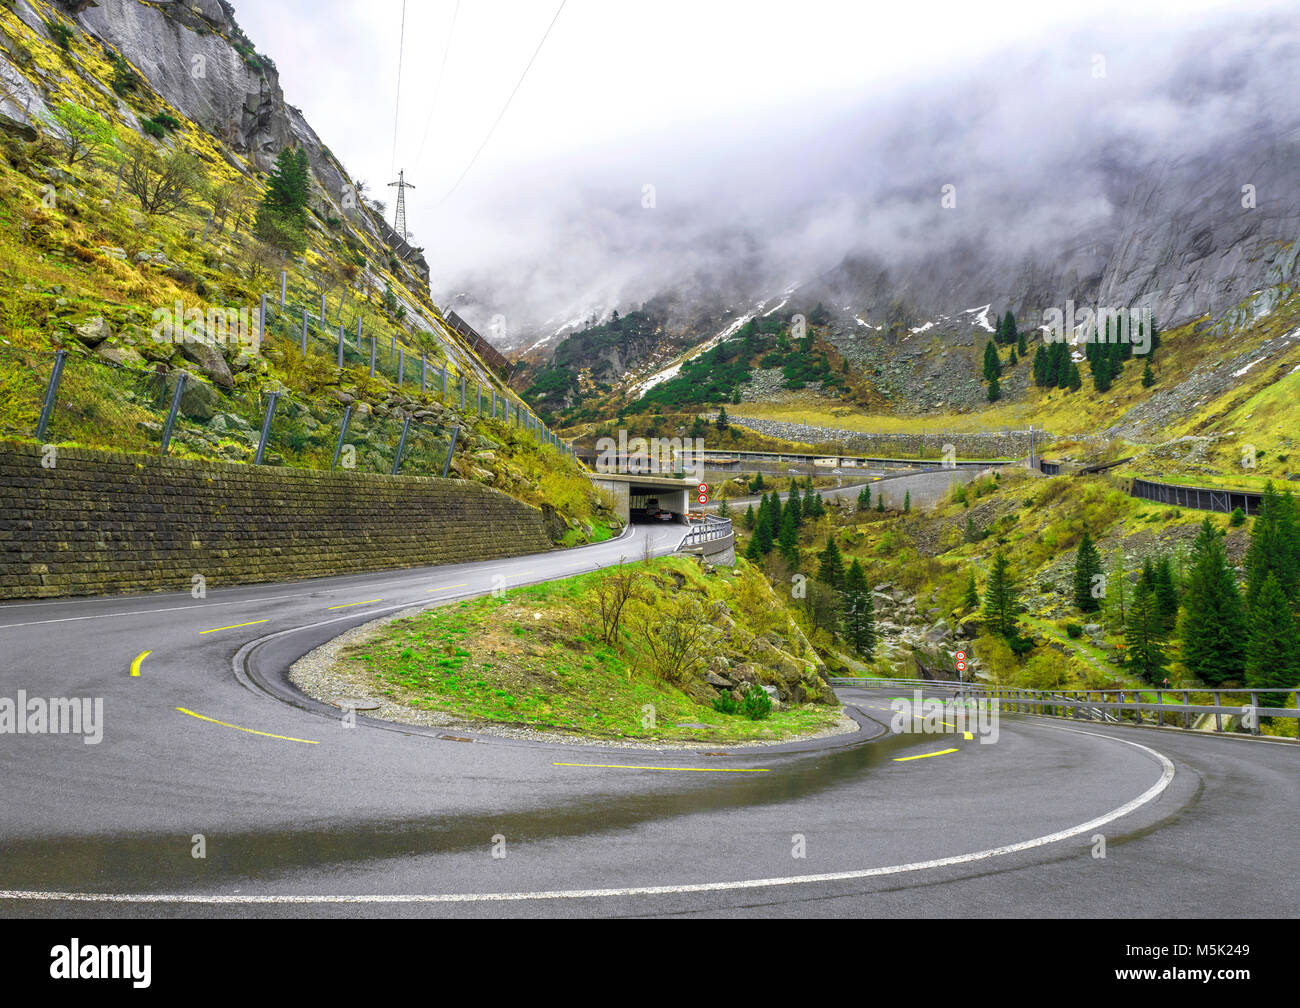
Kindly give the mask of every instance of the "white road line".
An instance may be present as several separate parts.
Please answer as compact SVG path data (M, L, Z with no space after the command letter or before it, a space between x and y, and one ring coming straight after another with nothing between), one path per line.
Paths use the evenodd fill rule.
M835 873L677 885L519 892L451 894L263 895L209 895L102 893L0 890L0 900L54 901L126 904L264 905L269 904L434 904L512 902L535 900L564 900L718 892L782 886L857 880L966 864L1045 846L1095 830L1140 808L1163 793L1175 776L1174 764L1160 752L1127 739L1052 725L1065 731L1107 739L1135 747L1154 757L1162 767L1160 779L1142 794L1107 813L1075 827L1012 844L961 855L899 865Z
M0 625L0 630L56 623L127 616L191 610L199 610L213 607L243 604L254 605L262 602L307 597L300 594L295 594L226 602L204 603L196 605L110 613L32 621L23 623Z

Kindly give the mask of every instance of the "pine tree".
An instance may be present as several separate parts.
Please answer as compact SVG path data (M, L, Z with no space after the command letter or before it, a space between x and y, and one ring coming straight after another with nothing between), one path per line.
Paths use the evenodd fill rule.
M1211 685L1240 680L1244 671L1245 657L1244 643L1246 627L1240 595L1228 563L1221 536L1207 517L1203 521L1192 551L1192 565L1183 602L1182 660L1192 674Z
M1083 613L1092 613L1100 610L1100 599L1093 594L1095 579L1101 575L1102 569L1100 556L1089 533L1085 529L1077 551L1074 573L1074 599L1076 607Z
M1125 629L1126 663L1139 677L1152 684L1158 684L1166 674L1165 657L1153 587L1140 580L1134 592Z
M1077 364L1072 362L1069 367L1067 384L1070 392L1079 391L1082 385L1082 379Z
M1265 486L1262 496L1260 511L1252 526L1251 539L1245 560L1247 576L1246 602L1250 607L1270 572L1275 576L1286 599L1293 606L1297 605L1300 576L1300 526L1297 522L1294 499L1288 491L1278 493L1270 480Z
M968 579L962 602L963 608L968 611L973 612L980 607L980 598L977 587L974 573L972 570L968 575Z
M1017 351L1014 345L1013 345L1009 353L1008 366L1014 368L1018 363Z
M1295 686L1299 678L1294 670L1300 639L1295 618L1276 575L1270 571L1259 588L1248 618L1248 639L1245 668L1246 685L1254 688ZM1258 699L1261 706L1282 708L1287 700L1287 693L1261 695Z
M791 568L798 569L798 530L797 511L792 507L787 507L783 516L778 541L782 555Z
M855 557L844 577L844 620L847 639L859 654L870 660L874 652L875 641L874 604L860 562Z
M832 537L820 555L820 564L817 579L827 585L838 590L842 587L844 578L844 570L841 555Z
M1109 359L1094 351L1092 355L1092 373L1094 388L1097 392L1106 392L1110 390L1112 377L1109 368Z
M999 401L1001 397L1000 386L996 376L989 380L987 395L987 401L992 402Z
M877 504L876 509L878 513L883 513L885 510L883 495L877 493Z
M1018 635L1017 615L1019 607L1019 586L1005 554L999 550L994 557L993 567L987 583L983 602L985 616L991 630L1010 641Z
M748 529L753 530L755 526L755 513L753 504L751 502L748 506L743 520L745 525Z
M783 516L783 523L787 516L791 516L797 531L801 526L803 522L801 499L799 492L796 488L790 494L788 498Z
M724 405L720 405L718 414L715 420L715 427L720 432L724 432L729 428L730 424Z
M783 510L780 498L778 492L774 489L771 494L771 502L769 511L772 535L775 542L779 536L783 514Z
M906 490L905 493L904 503L903 508L904 512L910 512L910 490Z
M1008 308L1003 320L1004 337L1003 342L1010 344L1017 344L1020 340L1020 336L1017 331L1016 322L1012 311Z
M1054 348L1058 349L1056 369L1056 386L1060 389L1066 389L1070 387L1071 377L1071 369L1074 365L1070 357L1066 344L1056 344Z
M307 203L310 191L309 167L305 150L285 147L280 151L269 177L267 189L257 210L256 231L261 239L286 251L298 252L306 247Z
M1046 370L1048 355L1044 350L1044 346L1040 344L1035 351L1031 367L1033 380L1037 386L1042 387L1046 386Z
M720 501L716 513L717 517L725 519L730 518L732 514L731 508L725 498Z
M758 472L755 476L750 488L752 492L756 492L765 489L765 485L763 480L763 476L761 472Z
M1025 333L1022 331L1017 334L1017 345L1016 347L1020 357L1023 359L1027 354L1027 345Z
M870 491L869 486L864 486L858 496L858 512L867 512L870 508Z
M1155 383L1155 377L1152 370L1149 359L1148 359L1145 365L1141 380L1141 383L1144 388L1151 388Z
M995 381L1002 373L1000 360L994 339L990 339L986 345L983 364L983 375L986 381Z
M757 526L752 541L755 545L755 548L760 555L765 556L771 551L774 545L774 538L771 532L770 522L760 521Z

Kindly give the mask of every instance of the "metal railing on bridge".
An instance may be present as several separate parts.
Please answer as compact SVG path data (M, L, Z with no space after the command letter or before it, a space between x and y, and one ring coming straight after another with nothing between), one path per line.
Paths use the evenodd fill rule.
M829 680L832 686L875 688L906 688L977 699L997 699L1002 710L1078 720L1183 728L1219 732L1234 731L1234 723L1254 735L1260 735L1260 718L1282 718L1296 721L1300 730L1300 712L1295 705L1300 698L1300 688L1125 688L1098 690L1037 690L918 679L861 677L836 677Z
M723 518L710 514L706 514L703 521L698 524L693 525L683 538L677 548L679 552L703 546L708 543L734 537L734 531L730 518Z

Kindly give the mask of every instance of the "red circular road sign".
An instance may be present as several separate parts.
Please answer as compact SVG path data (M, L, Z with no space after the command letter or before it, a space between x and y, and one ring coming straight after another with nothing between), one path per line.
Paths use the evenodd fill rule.
M967 667L966 663L963 661L958 661L956 664L956 670L960 672L966 671Z
M707 494L701 492L698 496L698 503L707 503Z
M964 662L967 657L966 652L958 650L955 655L955 659L960 662Z
M697 488L699 493L703 494L707 493L708 489L708 485L705 483L700 483Z

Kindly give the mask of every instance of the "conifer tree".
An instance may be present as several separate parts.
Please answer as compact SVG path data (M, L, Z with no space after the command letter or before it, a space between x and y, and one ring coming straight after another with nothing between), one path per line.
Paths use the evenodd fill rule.
M992 402L999 401L1001 397L1000 386L997 378L995 375L989 382L987 393L987 401Z
M1134 592L1125 629L1126 663L1139 677L1152 684L1157 684L1164 678L1166 660L1163 648L1163 636L1160 630L1154 591L1150 584L1140 580Z
M1183 602L1183 621L1181 629L1181 657L1190 672L1206 683L1218 685L1228 681L1240 681L1245 665L1245 622L1240 594L1228 563L1221 536L1207 517L1203 521L1192 551L1191 569Z
M1100 609L1100 599L1094 595L1094 586L1102 571L1100 556L1088 531L1084 530L1077 552L1074 571L1074 599L1076 607L1083 613L1093 613Z
M995 381L1002 373L1000 360L994 339L990 339L987 343L984 353L983 370L983 375L986 381Z
M755 513L753 504L751 502L747 507L744 517L744 524L748 529L753 530L755 526Z
M801 527L803 520L802 507L800 494L796 488L789 494L783 515L783 523L787 515L792 517L796 531Z
M820 564L817 579L827 585L838 590L842 587L844 579L844 571L841 555L832 537L820 555Z
M864 486L860 492L858 499L858 512L864 512L870 510L870 491L869 486Z
M962 602L963 608L972 612L979 608L980 600L974 573L972 570L968 575L968 579Z
M1259 588L1249 614L1245 673L1246 685L1254 688L1267 687L1294 687L1300 680L1294 668L1300 641L1295 618L1276 575L1271 570ZM1280 707L1286 705L1287 693L1264 694L1258 698L1261 706Z
M1252 526L1251 538L1245 561L1247 579L1246 602L1250 607L1270 572L1274 575L1288 603L1295 607L1298 600L1298 582L1300 578L1300 527L1297 522L1294 499L1288 491L1278 493L1270 480L1265 486L1262 496L1260 511Z
M855 557L844 577L844 619L846 636L851 645L868 660L873 656L875 642L874 604L860 563Z
M994 556L993 567L987 582L983 601L985 617L991 630L1010 641L1018 635L1019 588L1016 578L1004 553L1000 549Z
M791 507L787 507L782 519L780 534L778 540L782 555L791 568L798 569L798 529L797 512Z

